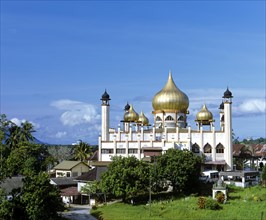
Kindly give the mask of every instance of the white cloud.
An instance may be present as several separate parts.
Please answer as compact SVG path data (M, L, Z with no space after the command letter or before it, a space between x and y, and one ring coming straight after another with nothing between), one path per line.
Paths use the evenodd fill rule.
M97 113L96 108L95 106L82 102L65 99L64 100L60 100L52 102L51 106L55 107L60 110L64 110L65 112L61 115L60 119L64 126L65 125L72 126L89 123L95 123L100 119L100 115Z
M245 100L239 104L240 105L235 106L233 111L236 115L240 116L242 115L246 115L251 114L249 115L259 114L257 115L265 114L266 110L266 103L265 99L247 99L249 100Z
M64 131L64 132L59 131L59 132L56 133L55 137L57 138L61 138L66 136L67 134L68 133Z
M17 126L21 126L21 124L26 122L27 121L33 125L34 129L36 129L40 128L40 125L31 121L29 121L25 119L21 119L21 120L17 118L13 118L9 121L11 121L17 125Z

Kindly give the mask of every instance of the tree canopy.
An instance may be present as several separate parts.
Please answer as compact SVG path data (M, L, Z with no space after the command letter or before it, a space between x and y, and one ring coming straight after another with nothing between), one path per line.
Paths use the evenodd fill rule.
M193 185L198 183L200 172L200 168L202 160L200 156L196 156L190 151L184 150L168 149L166 153L156 158L155 172L155 176L160 182L164 182L166 183L170 181L170 184L173 188L173 193L182 192L186 192L192 189Z
M126 157L116 156L112 158L112 162L109 166L107 171L103 174L101 182L101 187L102 191L106 193L110 193L118 197L120 197L124 200L132 198L143 192L147 192L149 185L150 170L149 165L145 162L138 160L135 156Z
M75 146L74 151L74 159L78 160L83 161L83 162L87 160L88 158L92 153L92 148L88 143L84 142L81 139L78 144Z
M22 142L18 143L16 148L12 150L6 161L7 165L7 169L9 176L21 174L19 175L32 175L37 174L42 171L47 171L48 164L53 162L53 159L48 152L47 147L48 146L25 142Z
M1 191L0 194L0 219L19 219L23 220L34 219L57 219L57 212L62 211L63 205L58 191L50 182L48 175L43 172L47 170L48 164L52 163L53 160L48 151L47 146L34 143L32 133L34 130L33 125L26 121L19 126L8 120L4 113L0 118L0 161L1 165L0 174L0 181L4 180L9 177L20 174L24 176L23 187L14 189L11 193L12 196L10 201L7 201L5 192Z

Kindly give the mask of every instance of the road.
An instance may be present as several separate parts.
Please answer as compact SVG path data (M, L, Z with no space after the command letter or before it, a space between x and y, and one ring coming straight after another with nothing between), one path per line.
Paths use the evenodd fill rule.
M97 220L96 218L89 214L90 208L88 205L77 205L71 204L70 211L61 213L63 217L73 220Z

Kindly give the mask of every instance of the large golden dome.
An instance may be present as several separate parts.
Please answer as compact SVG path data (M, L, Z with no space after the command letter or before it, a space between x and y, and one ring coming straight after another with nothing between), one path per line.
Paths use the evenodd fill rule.
M130 107L128 111L128 113L127 111L124 115L124 121L127 122L134 122L138 121L139 116L135 111L132 105L130 105Z
M178 89L173 80L171 72L169 74L168 80L163 89L156 94L153 99L152 104L155 111L158 110L173 110L184 113L185 113L186 115L189 104L189 100L186 94L184 93L179 89Z
M208 110L205 104L204 104L201 110L197 113L196 117L196 121L198 121L202 123L203 124L208 124L213 121L213 117L212 113Z

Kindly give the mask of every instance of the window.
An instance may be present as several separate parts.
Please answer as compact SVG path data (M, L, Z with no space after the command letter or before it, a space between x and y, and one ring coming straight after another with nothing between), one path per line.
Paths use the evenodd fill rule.
M192 146L192 152L195 153L199 153L200 152L199 147L200 146L196 143L195 142Z
M138 149L136 148L132 149L129 149L129 154L137 154L138 153Z
M170 116L170 115L166 117L165 120L172 121L174 120L172 116Z
M184 116L181 115L178 119L178 121L184 121Z
M216 153L224 153L224 147L220 142L216 147Z
M113 152L113 149L102 149L101 152L103 154L113 154L114 150Z
M158 115L155 120L158 121L162 121L162 120Z
M125 154L127 152L125 150L127 149L116 149L116 153L119 154Z
M62 172L56 172L56 175L62 177L64 176L64 173Z
M69 177L71 176L71 173L69 172L67 172L66 176Z
M209 143L207 143L204 147L204 153L212 153L212 149Z

